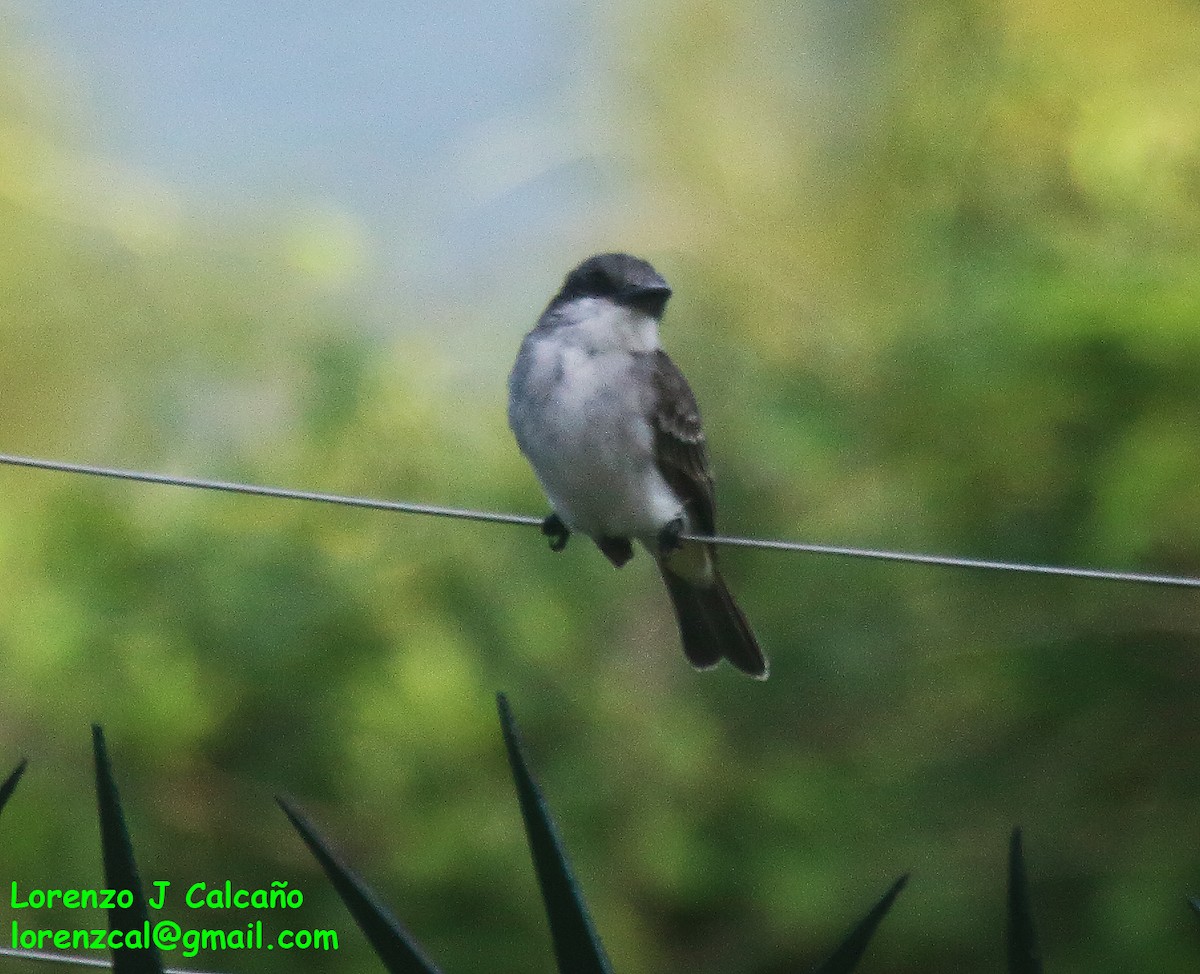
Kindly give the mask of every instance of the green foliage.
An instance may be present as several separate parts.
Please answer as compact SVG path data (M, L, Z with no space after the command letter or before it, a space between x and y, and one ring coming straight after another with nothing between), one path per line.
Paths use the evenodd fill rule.
M1011 835L1009 857L1007 948L1008 969L1011 974L1042 974L1043 968L1037 944L1029 898L1028 884L1025 872L1021 829L1016 827Z
M552 937L559 974L611 974L612 968L597 933L545 798L526 762L518 730L506 697L498 694L498 707L505 744L530 849Z
M102 729L98 724L92 730L96 785L104 875L103 889L126 891L132 896L129 905L115 905L108 909L108 926L110 931L122 933L121 945L111 951L114 974L164 974L157 947L153 942L132 946L129 942L149 929L149 908L136 863L132 844L113 774Z
M1175 922L1179 890L1195 885L1196 613L1192 594L730 551L727 573L774 662L768 684L688 671L646 558L617 573L582 544L553 557L535 532L2 471L0 510L0 746L50 769L80 768L79 728L97 719L129 750L123 779L142 861L169 864L162 880L286 881L304 890L314 918L334 914L334 899L302 852L281 859L265 796L290 792L355 849L446 969L525 971L544 943L514 812L486 713L495 687L519 688L530 739L558 742L536 756L617 970L796 970L832 943L881 868L920 870L923 886L868 960L896 973L997 967L993 838L1022 820L1045 851L1034 892L1058 973L1183 969L1195 946ZM604 20L629 190L602 237L565 227L582 251L619 244L652 258L676 288L663 338L694 384L711 437L724 530L816 540L1199 573L1200 265L1199 11L1184 4L928 2L849 11L683 1L648 11L631 5ZM0 113L0 409L5 450L538 514L543 503L503 424L504 377L526 319L498 321L470 308L448 323L400 308L391 338L370 337L351 298L360 246L337 219L299 217L285 227L212 228L158 188L96 161L59 126L29 59L11 39ZM95 885L92 822L75 774L40 775L4 813L8 868L24 885ZM365 943L349 942L337 956L256 956L255 971L363 970L372 962ZM570 262L558 251L507 276L552 281Z
M283 798L277 801L321 867L389 974L439 974L438 970L399 922L363 881L336 856L309 822Z

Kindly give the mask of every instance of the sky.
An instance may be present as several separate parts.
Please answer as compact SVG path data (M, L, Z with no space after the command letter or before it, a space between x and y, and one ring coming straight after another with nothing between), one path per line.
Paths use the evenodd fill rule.
M467 3L271 0L26 0L23 22L65 72L68 86L81 100L87 139L99 150L179 192L192 211L268 212L305 207L345 214L363 231L376 258L376 286L446 288L463 279L487 280L475 271L536 242L540 234L612 184L602 162L550 147L559 126L570 127L570 93L596 65L582 12L576 6L544 0L473 0Z

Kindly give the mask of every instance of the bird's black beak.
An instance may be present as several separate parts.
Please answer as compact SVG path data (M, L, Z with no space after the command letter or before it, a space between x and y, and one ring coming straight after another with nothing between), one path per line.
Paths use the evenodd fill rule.
M627 304L638 309L655 318L661 317L665 309L666 304L672 293L671 289L661 278L659 281L630 287L623 296Z

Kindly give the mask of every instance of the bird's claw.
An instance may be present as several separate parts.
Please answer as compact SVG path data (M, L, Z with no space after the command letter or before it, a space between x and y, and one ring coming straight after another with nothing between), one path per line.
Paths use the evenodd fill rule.
M683 517L676 517L665 525L658 533L657 541L660 555L667 556L680 549L683 545L682 536L686 526Z
M550 539L549 546L552 551L559 552L564 549L570 536L570 530L556 513L552 513L543 520L541 527L541 532Z

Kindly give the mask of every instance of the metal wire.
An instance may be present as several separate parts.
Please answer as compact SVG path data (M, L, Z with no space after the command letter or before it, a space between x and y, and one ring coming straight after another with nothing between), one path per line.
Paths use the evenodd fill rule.
M4 465L262 497L316 502L385 511L527 526L541 526L543 519L539 517L360 497L105 467L4 454L0 454L0 465ZM1200 588L1200 578L1142 572L1009 562L1003 561L777 540L724 536L684 534L682 539L734 547L838 556L981 570L990 570L1175 587Z
M71 965L91 968L112 969L114 965L113 961L103 958L97 958L43 951L0 947L0 956L9 957L25 960L41 961L64 965ZM206 972L194 971L172 968L164 968L164 974L206 974Z
M535 517L485 512L465 509L332 494L325 493L121 469L0 454L0 464L171 486L177 486L262 497L317 502L386 511L520 525L540 525L543 519Z

